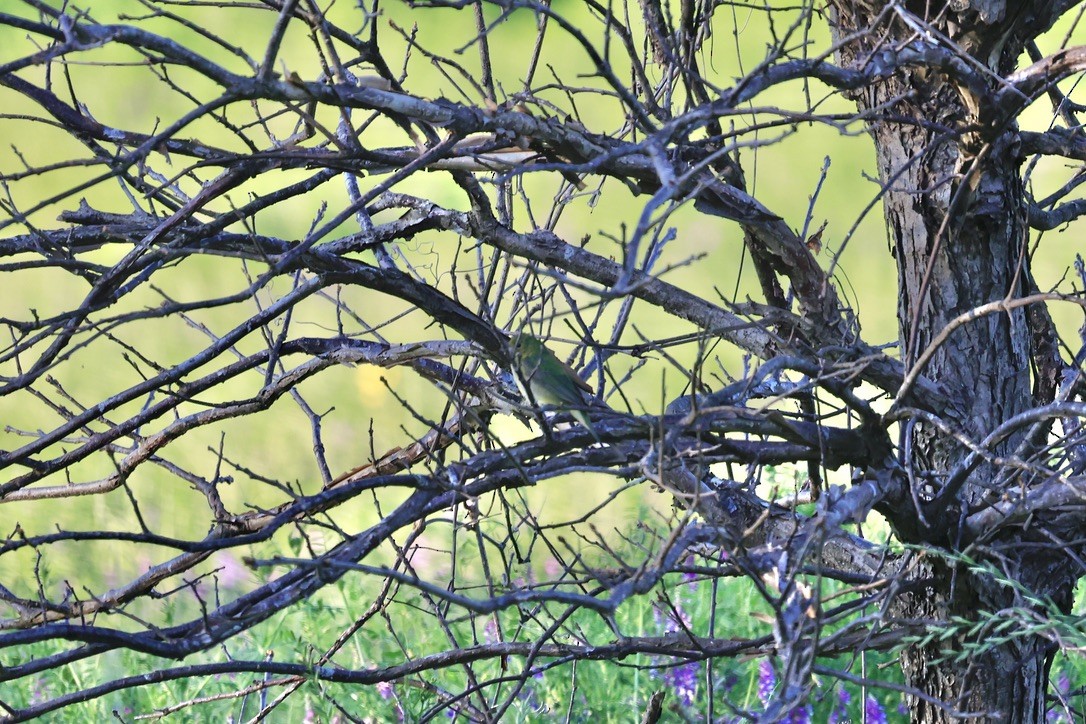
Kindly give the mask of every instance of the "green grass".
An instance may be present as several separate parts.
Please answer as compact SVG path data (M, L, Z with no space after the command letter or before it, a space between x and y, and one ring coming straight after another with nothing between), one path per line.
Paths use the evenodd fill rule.
M487 660L471 663L471 675L479 682L501 677L526 678L526 683L507 710L504 721L544 722L567 717L572 721L627 722L639 719L654 691L664 690L666 720L700 719L709 712L708 663L690 663L656 655L636 654L621 660L566 662L540 657L527 669L523 657ZM4 694L8 704L17 707L112 679L162 668L238 660L315 663L334 639L361 617L382 581L370 576L347 576L310 599L219 647L176 663L128 652L117 652L27 679ZM559 608L524 606L489 615L469 615L454 609L445 617L448 633L444 632L432 603L406 587L393 597L385 609L357 630L332 659L331 666L366 670L456 648L495 642L499 628L505 641L536 641ZM571 616L553 637L553 642L605 645L622 636L659 636L678 629L676 612L695 635L742 638L765 634L768 627L752 614L769 611L744 580L690 580L673 574L651 594L627 601L614 616L614 628L600 615L583 609ZM272 721L334 721L338 705L355 715L366 715L374 721L417 720L428 715L467 718L468 705L480 706L479 696L442 704L468 687L468 673L462 666L449 666L385 685L354 685L305 680L276 708ZM110 719L115 711L126 721L171 709L175 720L244 721L289 688L284 683L244 694L261 683L283 681L282 677L244 673L189 678L123 690L49 715L49 721L74 722ZM761 658L711 661L715 717L727 716L732 708L760 711L758 686ZM812 721L826 721L839 702L839 684L821 677L812 698ZM27 646L5 665L62 650L54 644ZM504 702L517 684L513 681L486 688L483 694L491 704ZM872 692L890 712L893 722L899 696L888 692ZM848 710L856 722L862 697L855 686L847 686L852 702ZM890 655L869 655L865 664L871 671L893 661ZM676 684L686 680L690 700L685 702ZM880 671L879 678L894 678L893 671ZM829 662L831 666L848 667L849 661Z
M284 694L270 721L336 721L340 709L373 721L470 720L471 707L509 705L502 720L517 722L581 721L638 722L654 692L665 691L665 721L702 720L712 711L714 719L729 721L735 710L761 712L767 668L772 671L773 659L743 657L691 662L660 655L640 653L604 661L568 661L542 656L530 662L519 655L471 662L470 678L478 682L506 679L483 688L482 694L460 696L471 687L465 666L435 667L420 674L377 685L344 684L255 673L214 674L125 689L47 715L50 722L104 721L118 715L124 722L172 711L171 720L245 721ZM1 698L17 709L111 680L167 668L236 661L275 661L364 671L396 665L422 657L494 642L536 642L565 610L564 606L527 604L484 615L442 605L408 586L393 587L381 611L369 610L384 581L378 576L351 573L299 604L220 646L177 663L121 650L7 684ZM605 646L622 637L659 636L685 629L705 638L746 639L767 634L770 607L745 579L696 578L672 573L648 594L625 601L611 621L589 610L579 609L558 626L547 642ZM816 675L809 702L808 721L861 721L861 711L872 698L889 722L906 721L899 693L881 687L863 691L858 685ZM820 665L881 682L902 683L895 651L818 660ZM1053 692L1082 708L1073 691L1086 680L1079 637L1070 637L1052 668ZM478 550L466 543L457 550L466 563L460 573L457 591L481 600ZM66 650L59 642L4 650L0 665L9 666ZM642 525L627 531L617 552L623 555L661 534ZM517 588L555 578L538 558L523 565ZM322 661L323 653L352 626L356 628L327 663ZM1066 713L1054 700L1051 721L1075 721L1080 714ZM843 589L839 583L821 582L824 600ZM1075 617L1067 617L1065 635L1072 636ZM843 622L824 628L823 637L834 630Z

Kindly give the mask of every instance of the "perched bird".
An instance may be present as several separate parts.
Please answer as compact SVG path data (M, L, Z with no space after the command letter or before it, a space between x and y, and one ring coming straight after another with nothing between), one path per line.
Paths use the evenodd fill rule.
M518 382L526 399L538 404L547 404L568 411L596 437L584 408L591 404L590 397L594 391L570 366L560 359L537 338L527 333L515 333L512 339L513 358L517 366Z

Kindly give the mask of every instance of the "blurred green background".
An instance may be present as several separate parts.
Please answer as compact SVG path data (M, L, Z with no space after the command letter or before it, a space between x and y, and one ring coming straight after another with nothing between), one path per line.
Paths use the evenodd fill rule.
M896 279L882 218L870 140L861 125L847 120L855 107L818 84L797 82L776 86L724 123L739 128L774 122L743 135L741 156L750 192L796 229L826 227L820 261L833 269L841 294L856 311L869 344L896 341ZM305 382L299 390L312 409L323 415L324 440L333 476L424 432L426 426L405 413L388 388L410 401L420 416L438 419L446 402L431 383L404 369L335 368ZM0 88L0 169L11 204L39 228L57 228L56 216L84 199L95 209L127 214L133 207L114 179L70 191L103 173L101 167L62 167L41 175L18 176L24 168L88 157L85 148L48 123L34 121L42 110L7 88ZM286 397L265 413L194 431L162 452L164 457L206 477L215 475L217 449L257 473L292 483L307 493L320 488L308 417ZM412 10L404 3L385 2L377 19L383 53L390 67L407 69L405 88L414 95L478 103L467 79L443 71L405 37L462 65L468 77L479 74L470 14L444 9ZM109 45L69 57L71 84L89 114L103 123L149 134L171 124L194 105L170 89L132 52ZM657 265L667 281L711 299L741 302L758 294L737 225L697 213L688 205L665 221L678 231ZM260 62L276 13L252 7L169 7L193 23L189 29L132 1L94 2L97 22L134 22L210 56L237 73L253 72L242 59L202 35L199 28L215 33ZM0 580L22 595L32 595L36 584L27 574L38 564L54 586L67 579L107 588L160 561L170 553L81 544L78 550L55 546L40 561L32 550L0 560ZM291 287L285 278L260 291L257 299L177 318L126 325L111 332L167 367L205 348L209 332L220 336ZM703 71L724 89L762 61L795 12L783 9L771 28L764 11L735 4L718 11ZM590 250L619 258L619 240L636 225L645 202L619 183L588 180L586 191L565 205L556 231L571 243L588 235ZM3 520L31 535L59 529L139 529L124 491L82 498L3 505ZM157 306L163 299L196 300L229 296L263 271L230 258L189 259L155 276L154 283L107 313ZM146 465L131 478L131 490L149 527L161 535L201 538L209 517L203 496L167 470ZM98 338L50 373L77 404L89 406L139 380L122 345ZM50 316L79 303L89 287L73 275L45 268L3 272L0 317L18 320ZM526 503L545 522L572 519L620 485L611 478L574 476L526 492ZM304 197L274 207L256 218L256 231L296 241L309 233L324 203L331 217L348 202L341 178ZM537 23L531 13L517 10L488 34L499 86L506 95L519 91ZM462 273L487 262L449 233L429 232L403 245L404 254L430 279L448 291L454 262ZM434 338L440 334L398 300L355 289L342 289L338 301L354 309L367 325L404 315L378 332L391 342ZM535 82L602 88L583 50L552 24ZM19 393L0 398L3 449L12 450L59 423L58 415L33 394ZM649 359L624 388L636 413L655 413L682 389L683 376L660 359ZM1063 279L1078 249L1076 224L1041 238L1033 269L1043 290ZM322 70L304 26L293 23L275 65L280 72L316 81ZM607 95L581 93L574 110L593 133L616 133L624 122L621 107ZM294 311L293 334L334 335L338 319L336 298L312 297ZM284 493L237 470L223 470L236 480L223 491L230 510L279 503ZM601 518L618 529L647 509L664 514L670 503L642 486L623 493ZM444 173L417 173L395 189L463 210L467 202ZM531 173L521 181L536 222L545 220L560 179ZM603 28L582 2L555 0L551 5L595 43L603 44ZM307 176L308 171L271 173L229 195L234 206ZM205 117L177 134L238 151L245 150L219 123ZM636 304L636 326L656 336L680 335L693 327ZM1058 162L1045 161L1030 176L1036 198L1044 197L1075 172ZM0 30L0 64L36 52L39 39L8 28ZM170 77L198 100L210 98L219 90L190 71L174 68ZM336 516L356 532L375 521L373 502L359 500ZM251 395L264 381L256 372L201 401L205 403ZM92 480L111 474L113 462L101 455L74 466L72 480ZM374 124L362 137L373 147L411 143L389 124ZM790 51L818 56L831 46L825 29L814 24L803 52L794 37ZM350 31L366 25L350 3L333 4L329 19ZM1026 114L1023 125L1042 130L1052 122L1051 104L1042 98ZM240 589L252 574L237 565L238 554L219 555L208 565L229 567ZM714 349L723 370L739 376L745 361L734 350ZM494 423L499 436L510 440L529 434L518 421L504 417ZM1079 311L1057 307L1052 310L1071 339L1082 318ZM232 123L245 124L265 108L236 104L225 113ZM219 171L206 167L178 180L190 194ZM296 122L289 113L268 126L279 140L290 137ZM115 260L127 250L106 248L88 256L100 264ZM554 87L538 94L569 112L567 97ZM237 346L242 353L264 348L264 338L255 333ZM157 171L178 174L187 160L176 157ZM517 206L518 228L531 228L527 207ZM141 399L109 415L116 421L145 402ZM1065 26L1049 32L1050 48L1064 40ZM20 77L42 84L43 71L29 68ZM0 373L10 376L30 360L8 363ZM694 349L675 350L679 361L693 360ZM817 198L812 198L828 158L828 171ZM333 129L338 119L326 112L319 119ZM6 12L28 13L22 5L5 3ZM813 119L813 114L840 118L834 125ZM336 229L336 234L356 231L353 221ZM633 361L614 358L618 374ZM381 177L359 179L363 191ZM62 82L56 65L50 81Z

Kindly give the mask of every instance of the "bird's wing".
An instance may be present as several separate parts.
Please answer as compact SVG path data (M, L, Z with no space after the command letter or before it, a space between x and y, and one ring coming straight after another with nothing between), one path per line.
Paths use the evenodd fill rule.
M594 390L572 367L561 360L558 360L568 372L578 388L594 396Z

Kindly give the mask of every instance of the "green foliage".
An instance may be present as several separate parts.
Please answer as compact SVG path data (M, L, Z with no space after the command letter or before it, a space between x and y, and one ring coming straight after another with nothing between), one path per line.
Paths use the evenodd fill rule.
M991 562L979 561L968 554L934 549L923 549L926 555L939 557L964 570L987 578L1013 592L1017 604L994 610L981 609L969 616L951 615L937 626L932 626L922 635L905 637L902 646L928 646L937 642L954 642L954 646L946 645L947 655L933 658L932 664L936 665L942 661L962 662L983 652L1019 639L1041 637L1058 644L1060 649L1082 650L1086 645L1086 632L1082 623L1086 620L1081 611L1066 614L1050 597L1037 595L1027 587L1012 578Z
M760 659L701 661L638 652L620 660L567 660L560 657L493 657L470 663L470 676L462 665L440 667L398 681L367 685L325 682L312 676L296 678L255 673L192 677L125 689L51 715L51 721L72 722L109 719L116 711L124 718L173 711L183 719L245 721L284 693L291 692L274 710L273 719L287 721L334 721L338 707L382 721L415 721L427 716L455 715L468 719L471 707L480 705L478 696L457 697L475 682L506 681L488 687L483 696L493 704L510 699L505 721L544 722L567 717L572 721L629 722L632 712L642 712L653 693L664 690L667 718L698 718L708 714L711 685L714 717L726 716L735 709L758 711L761 705L759 694ZM438 652L496 643L541 641L550 629L533 605L509 608L493 614L452 614L442 620L440 605L407 586L390 597L381 611L367 619L357 602L374 600L383 581L373 576L347 576L304 602L231 641L227 646L187 658L177 666L196 666L223 661L278 661L361 670L392 666ZM665 636L682 632L719 639L750 639L763 634L768 605L743 581L673 573L649 595L629 599L610 621L591 611L577 610L547 640L552 643L607 645L625 638ZM35 688L7 698L10 705L20 707L53 694L162 667L163 662L126 651L105 657L97 667L81 662L37 677ZM857 687L819 676L811 701L813 721L825 721L834 711L857 714L864 699ZM321 656L331 641L364 620L328 662ZM34 644L20 653L29 659L60 651L54 647ZM869 669L893 664L893 656L868 654L865 664ZM827 664L842 669L855 668L859 662L845 658ZM632 544L644 541L645 530L625 536ZM842 708L840 688L851 690L851 702ZM824 596L841 588L826 582ZM897 694L879 694L883 700L897 702Z

